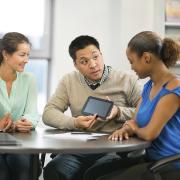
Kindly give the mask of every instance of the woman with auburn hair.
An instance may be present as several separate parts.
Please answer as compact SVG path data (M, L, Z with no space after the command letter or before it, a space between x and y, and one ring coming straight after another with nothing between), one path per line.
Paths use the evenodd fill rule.
M36 126L38 118L37 109L37 99L36 82L34 77L31 73L23 72L25 66L28 62L30 50L30 43L27 37L20 33L15 32L11 32L4 35L0 42L0 130L3 132L16 132L28 133ZM30 155L20 154L0 154L0 180L28 180L30 175Z

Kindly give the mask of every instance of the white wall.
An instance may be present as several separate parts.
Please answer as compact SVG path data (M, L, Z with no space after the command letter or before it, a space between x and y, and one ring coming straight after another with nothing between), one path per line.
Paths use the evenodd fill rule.
M129 63L126 58L125 52L127 44L130 39L134 35L138 32L145 30L154 30L158 31L162 34L162 25L158 24L157 18L164 18L161 15L157 16L157 13L163 14L159 10L159 6L163 0L93 0L54 0L55 4L54 14L53 37L52 56L50 93L52 94L54 91L60 78L66 73L74 70L72 60L69 56L68 51L68 47L70 43L76 36L83 35L87 34L96 37L100 43L101 49L103 54L105 63L114 67L126 70L130 69Z

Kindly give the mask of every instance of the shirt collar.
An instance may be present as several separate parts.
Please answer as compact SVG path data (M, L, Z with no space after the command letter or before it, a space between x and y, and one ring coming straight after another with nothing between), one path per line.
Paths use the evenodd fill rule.
M108 66L104 65L104 69L101 79L97 81L92 81L88 79L85 77L84 78L85 81L89 87L92 87L90 88L95 89L103 83L104 81L105 83L105 81L109 76L109 74L112 68L110 67L112 66ZM96 88L92 88L93 87L95 86Z

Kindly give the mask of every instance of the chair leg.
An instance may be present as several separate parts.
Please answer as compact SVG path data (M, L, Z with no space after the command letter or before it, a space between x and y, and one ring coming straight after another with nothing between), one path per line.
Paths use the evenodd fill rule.
M38 180L41 169L38 168L40 168L39 165L40 165L39 160L39 155L37 154L32 154L31 157L30 172L30 180Z
M45 162L46 153L42 153L41 156L41 163L43 169Z
M155 173L154 176L154 180L162 180L162 179L159 173Z

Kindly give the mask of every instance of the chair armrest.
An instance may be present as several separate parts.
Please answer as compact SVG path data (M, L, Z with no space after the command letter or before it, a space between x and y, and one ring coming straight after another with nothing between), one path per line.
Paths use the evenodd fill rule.
M152 164L151 165L149 168L151 172L157 173L155 172L157 172L167 165L171 164L172 163L180 161L180 154L178 154L176 155L170 156L162 159Z

